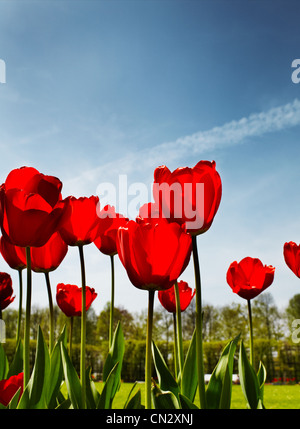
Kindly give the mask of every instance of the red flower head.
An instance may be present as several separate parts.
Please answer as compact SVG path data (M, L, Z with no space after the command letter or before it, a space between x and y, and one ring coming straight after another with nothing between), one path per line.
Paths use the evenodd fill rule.
M99 203L99 198L95 196L77 198L70 196L65 199L66 208L60 227L59 231L63 239L68 245L73 246L85 245L91 243L95 240L99 224L99 219L97 213L97 207Z
M103 253L107 255L115 255L117 252L117 246L116 244L118 227L125 226L128 221L128 218L126 218L122 215L115 212L115 208L107 204L98 214L99 218L99 225L97 233L97 237L94 243L99 250Z
M160 204L164 216L171 221L174 221L184 226L189 234L196 235L206 232L210 228L220 203L222 191L222 186L220 177L215 167L215 162L204 161L200 161L192 168L185 167L179 168L172 172L165 166L158 167L154 172L154 178L153 193L156 203Z
M36 169L29 167L21 167L23 168L12 170L9 174L5 182L1 187L0 195L2 219L1 224L2 234L13 244L22 247L40 247L46 243L57 229L61 217L63 213L64 204L61 200L61 192L62 184L59 179L51 176L46 176L40 173Z
M56 232L45 245L40 247L31 249L31 267L33 271L38 272L49 272L55 270L61 263L66 255L68 250L68 246L62 238L58 232Z
M235 261L231 264L227 272L227 281L234 293L236 293L243 298L249 300L254 298L271 285L274 279L275 267L263 265L261 261L256 258L246 257L238 263Z
M1 380L0 383L0 403L2 403L5 407L9 404L11 400L20 388L21 388L20 392L20 396L22 395L23 391L23 372L16 375L14 375L7 379Z
M176 313L176 304L175 289L175 285L169 289L158 292L158 296L159 300L162 305L168 312L172 313ZM178 284L179 294L180 306L181 312L185 311L191 302L195 294L195 289L194 291L189 287L187 282L179 281Z
M296 276L300 278L300 246L293 242L288 242L284 244L284 258L287 265L294 273Z
M4 259L7 263L12 269L21 270L25 269L27 264L26 261L26 257L25 248L20 247L12 244L3 236L0 239L0 251Z
M68 317L81 316L82 306L82 289L75 285L65 284L61 283L57 285L56 301L59 307L65 314ZM92 303L97 296L94 289L86 286L86 311L89 309Z
M155 225L148 223L138 223L134 221L129 221L125 227L120 227L118 231L117 249L120 259L126 270L130 280L137 288L148 290L162 290L170 288L188 265L192 249L191 238L177 223L159 223Z
M151 223L155 225L156 224L160 222L168 222L168 220L163 216L161 208L156 202L149 202L151 203L147 203L140 207L139 211L139 215L137 216L136 221L138 223Z
M13 291L12 284L12 280L10 275L4 272L0 272L0 309L2 310L4 309L10 304L14 301L15 297L12 297Z

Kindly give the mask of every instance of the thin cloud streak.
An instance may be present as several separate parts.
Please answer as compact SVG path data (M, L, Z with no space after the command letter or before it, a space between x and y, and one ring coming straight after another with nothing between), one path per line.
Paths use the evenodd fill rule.
M150 148L146 148L136 152L130 153L125 157L117 159L98 167L83 172L80 176L64 182L65 192L76 189L79 197L81 192L86 192L86 189L96 189L99 182L110 182L114 183L119 174L134 175L134 180L146 180L145 175L148 170L152 172L153 168L164 163L166 159L169 165L179 159L181 160L191 155L199 155L219 148L228 147L239 144L243 144L249 138L261 136L268 133L277 132L295 126L300 125L300 101L296 98L293 102L274 108L264 112L254 113L246 117L226 123L222 126L216 127L206 131L202 131L189 135L181 137L174 141L160 144Z

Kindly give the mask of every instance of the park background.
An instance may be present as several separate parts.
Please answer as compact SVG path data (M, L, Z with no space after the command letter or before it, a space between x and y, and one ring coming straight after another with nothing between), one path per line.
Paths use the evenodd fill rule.
M33 166L44 173L57 176L63 183L63 195L85 196L96 195L101 183L108 182L118 186L120 175L126 175L128 184L143 183L148 187L150 200L154 168L165 163L171 170L181 166L194 166L200 159L215 160L222 179L223 193L221 204L212 228L198 239L204 304L218 312L217 323L224 308L239 308L242 316L245 302L233 294L226 282L226 272L230 263L248 256L260 258L264 264L276 266L274 282L268 291L274 322L271 341L282 340L283 347L291 347L293 360L298 345L291 342L291 322L300 313L294 313L291 319L286 319L286 310L300 290L300 281L287 267L283 258L283 246L286 241L300 242L299 154L300 102L300 85L292 81L292 61L300 57L299 5L296 1L152 0L95 0L77 1L1 0L0 5L0 56L6 63L6 83L0 84L0 175L2 183L10 171L23 165ZM87 283L99 293L91 308L97 319L110 299L110 260L98 251L93 244L85 247ZM133 288L121 264L116 259L116 287L115 306L134 315L135 325L148 304L145 292ZM70 248L62 264L51 276L53 294L58 282L80 284L77 249ZM47 305L47 293L43 276L34 273L32 302L38 315ZM12 274L16 298L14 302L3 314L5 320L18 306L18 275L1 259L0 270ZM193 269L190 265L181 278L193 286ZM224 337L218 332L222 323L213 329L214 341L221 341ZM131 336L136 341L143 338L137 332ZM292 369L280 376L294 377ZM101 339L96 327L95 342ZM260 332L259 337L269 339Z

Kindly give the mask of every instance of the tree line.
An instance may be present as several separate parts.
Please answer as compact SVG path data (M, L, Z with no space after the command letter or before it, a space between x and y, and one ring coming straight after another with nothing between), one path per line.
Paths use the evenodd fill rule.
M292 321L300 318L300 294L294 296L284 310L279 310L271 294L265 292L252 302L252 311L254 338L263 338L279 340L289 340L292 333ZM243 303L232 303L219 307L209 304L203 304L203 333L204 341L221 341L230 339L239 334L246 341L248 337L248 317L247 306ZM131 339L144 340L146 335L146 310L133 313L122 307L116 307L114 311L114 321L115 327L120 320L125 339ZM98 316L92 306L87 313L87 344L96 345L103 341L108 340L108 332L110 312L110 304L108 301ZM167 341L173 341L173 315L160 306L155 307L154 319L154 329L153 338ZM36 338L38 327L41 326L46 340L49 330L49 315L48 308L41 308L33 305L31 319L31 331L30 335L32 339ZM191 304L182 314L183 340L190 340L195 327L195 303L193 299ZM7 308L3 313L3 317L6 327L6 338L15 338L16 332L18 310ZM55 332L57 337L65 325L69 323L67 318L56 305L54 309L55 319ZM74 317L73 343L80 343L80 319Z
M300 360L298 360L300 345L292 341L293 327L293 321L300 318L300 294L295 295L289 302L285 309L279 310L271 294L263 293L252 302L252 309L253 329L257 360L262 359L267 369L269 382L275 378L283 378L300 380ZM243 303L233 303L218 307L210 304L203 305L203 333L206 365L208 374L214 366L224 345L239 334L246 344L248 340L248 317L247 306ZM115 327L120 321L127 346L123 365L124 379L132 381L139 373L143 375L144 355L143 357L146 332L146 309L133 314L123 307L116 307L114 311L114 319ZM98 315L92 307L87 311L87 341L90 363L96 373L100 374L108 348L108 342L110 307L109 301ZM172 368L173 362L173 341L174 337L173 314L167 312L161 305L155 307L153 340L159 344L165 359ZM48 340L49 326L49 309L34 306L32 309L30 335L33 343L37 336L38 327L41 326L45 339ZM194 331L195 325L195 305L193 299L191 304L182 314L182 325L183 339L186 350ZM7 308L3 313L3 318L5 322L7 349L10 343L15 341L18 314L17 310ZM69 324L68 318L62 313L58 307L54 307L55 323L55 334L57 338L64 326ZM80 318L75 317L73 327L73 343L75 347L74 359L76 365L76 344L80 344ZM21 323L21 331L25 324Z

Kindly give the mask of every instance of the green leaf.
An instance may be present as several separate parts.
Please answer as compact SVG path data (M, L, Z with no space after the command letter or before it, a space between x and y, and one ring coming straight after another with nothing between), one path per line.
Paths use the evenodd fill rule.
M116 384L116 378L120 377L119 376L119 372L118 369L119 363L117 362L106 379L104 387L101 394L99 402L97 406L97 409L110 409L111 407L113 395L112 394Z
M236 338L228 343L223 350L220 358L215 368L214 369L207 388L206 393L207 404L208 408L213 409L226 409L230 408L232 387L232 383L233 363L234 355L238 341L241 336L237 336Z
M163 391L159 389L157 385L154 385L151 392L152 396L152 400L154 405L154 408L159 409L180 409L180 405L176 396L170 391Z
M17 407L21 392L21 386L12 398L9 404L8 403L8 408L11 409L16 409Z
M179 399L181 406L182 409L199 409L191 400L180 393L179 394Z
M92 370L89 366L86 371L86 392L87 404L87 408L92 409L96 409L96 407L99 401L100 397L100 395L96 388L94 381L92 380L91 371Z
M63 378L63 366L61 354L60 343L65 344L66 332L65 328L64 328L54 347L50 357L50 371L49 382L47 388L47 407L51 409L56 408L57 404L56 400Z
M139 389L130 399L126 404L124 407L126 409L141 409L145 407L141 404L141 390Z
M46 344L40 327L39 326L37 341L35 362L31 377L24 391L19 403L18 408L23 409L46 408L46 394L48 382L49 380L50 362L49 352Z
M14 357L9 369L7 376L8 379L10 376L17 375L23 371L23 344L21 340L19 340Z
M257 375L259 385L260 393L260 397L263 402L264 390L264 386L266 379L267 374L266 369L262 362L260 361L259 369Z
M244 395L247 401L249 408L253 409L257 409L259 405L259 401L261 400L260 395L260 388L258 378L253 368L248 359L246 351L242 341L240 345L239 364L239 376L242 389Z
M179 387L177 383L167 366L162 355L157 347L153 341L152 344L152 351L154 363L156 370L158 378L159 385L161 390L166 391L171 391L177 398L179 391Z
M0 344L0 380L6 379L9 367L7 358L3 347L1 341Z
M113 368L118 364L114 378L114 383L113 387L111 391L111 402L114 397L120 386L121 380L121 375L122 365L125 348L125 343L121 325L119 321L115 331L110 349L104 365L103 372L103 381L106 382Z
M181 393L192 402L194 401L198 383L197 369L196 340L196 330L195 330L192 337L186 357L182 373L181 384Z
M65 381L67 388L68 394L72 405L74 409L78 409L82 408L82 394L80 381L77 373L68 355L66 348L62 342L60 344L61 352L63 367Z

